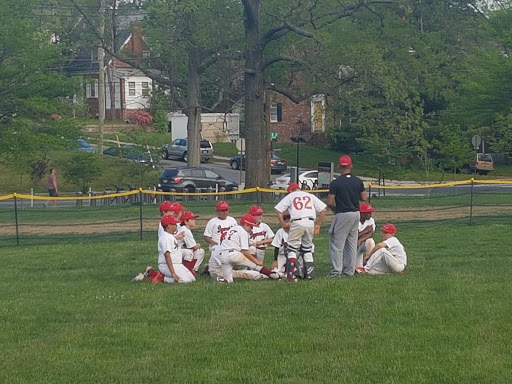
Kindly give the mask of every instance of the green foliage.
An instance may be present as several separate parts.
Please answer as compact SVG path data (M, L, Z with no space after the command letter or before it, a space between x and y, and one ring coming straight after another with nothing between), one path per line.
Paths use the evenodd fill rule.
M86 193L88 192L89 188L96 179L101 175L102 169L97 154L79 151L73 154L69 160L64 166L63 173L64 178L71 184L77 186L81 192Z

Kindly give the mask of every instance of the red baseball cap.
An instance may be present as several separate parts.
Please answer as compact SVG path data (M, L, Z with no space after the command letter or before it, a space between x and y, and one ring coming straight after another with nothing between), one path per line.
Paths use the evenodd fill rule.
M246 224L251 226L252 227L256 226L255 218L250 214L245 214L247 215L242 216L240 220L240 224Z
M173 212L178 213L184 210L185 208L178 202L177 202L173 204L172 209Z
M375 209L368 203L362 203L360 206L360 212L363 213L369 213L375 211Z
M200 216L198 215L196 215L190 211L185 211L180 217L180 221L183 222L190 219L194 219Z
M296 183L291 183L287 188L287 192L290 193L298 189L300 189L300 186Z
M252 206L249 210L249 214L254 215L263 215L264 211L263 210L260 206Z
M162 202L159 207L160 212L165 212L172 211L173 209L173 203L169 202L171 201L165 200L167 201Z
M222 211L229 210L230 208L229 204L225 201L219 201L216 206L216 210L218 211Z
M387 223L381 227L381 231L386 233L395 234L396 234L396 228L393 224L389 223Z
M350 157L346 155L342 156L341 156L339 160L339 165L342 167L348 167L352 166L352 161Z
M179 221L172 215L166 215L162 217L161 221L161 225L164 227L168 226L169 225L175 225L179 223Z

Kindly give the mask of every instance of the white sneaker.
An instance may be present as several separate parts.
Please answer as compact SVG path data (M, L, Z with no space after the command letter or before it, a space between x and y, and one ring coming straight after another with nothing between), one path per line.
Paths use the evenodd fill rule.
M131 280L135 282L142 281L144 280L144 275L143 273L139 273L137 276L134 276L136 277Z

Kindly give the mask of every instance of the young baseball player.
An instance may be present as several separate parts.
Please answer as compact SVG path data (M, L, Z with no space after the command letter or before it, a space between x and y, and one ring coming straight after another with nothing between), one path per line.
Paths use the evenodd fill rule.
M250 233L249 246L250 246L249 250L253 256L260 260L264 261L265 254L268 244L271 243L274 236L274 232L272 230L267 224L262 222L262 216L264 212L260 206L253 206L249 209L249 213L253 216L255 220L256 226L253 227Z
M369 203L362 203L360 206L360 221L358 225L357 255L356 256L356 267L360 268L363 267L363 260L364 256L368 255L371 250L375 247L375 242L373 238L374 233L375 229L375 222L372 216L374 209Z
M159 207L160 215L161 218L167 215L174 215L173 209L173 205L174 204L167 200L163 202L162 202ZM159 239L164 232L163 226L162 228L161 222L159 222L158 233L158 237Z
M181 249L183 258L183 264L192 272L197 272L204 258L205 253L200 244L198 244L195 240L191 230L196 226L195 219L199 216L194 214L190 211L184 211L180 218L181 224L178 228L177 233L179 234L183 233L185 235L180 239L178 240L178 244Z
M276 271L280 273L285 273L286 263L286 255L288 236L289 231L290 227L290 213L284 213L283 218L285 225L281 228L277 230L271 244L274 248L274 261L271 266L271 270Z
M396 227L390 223L386 223L381 229L383 241L377 244L367 256L363 259L364 268L357 268L355 272L365 274L366 273L373 275L391 273L402 273L407 264L407 257L406 252L403 246L395 236L396 232Z
M227 232L231 228L237 225L236 221L233 217L229 216L229 211L230 205L225 201L219 201L216 206L217 217L210 219L207 224L203 234L204 240L209 244L210 258L216 246L220 244L221 240L221 236ZM208 273L208 264L205 268L204 273Z
M159 255L158 260L158 265L159 273L152 279L155 284L163 281L167 283L187 283L194 282L195 278L192 273L182 264L182 254L177 242L177 241L172 234L176 231L176 227L178 222L174 216L170 215L162 216L161 222L164 232L158 241L158 251Z
M178 202L174 203L167 201L162 202L159 207L160 213L161 218L167 215L171 215L175 217L177 219L181 215L181 211L185 208ZM160 222L159 224L158 231L158 239L165 232ZM183 239L184 234L173 233L176 239Z
M312 250L314 234L318 234L326 212L326 204L324 203L314 195L300 190L299 184L291 183L287 189L288 194L275 206L278 219L282 227L286 224L283 217L285 211L289 212L291 219L290 229L288 235L287 255L289 266L287 273L287 277L289 281L295 281L294 271L298 253L300 248L303 247L305 267L307 271L307 278L312 279L315 274L315 268Z
M249 251L249 234L254 226L256 226L256 221L252 215L246 214L240 218L240 224L230 229L221 243L218 252L214 257L220 261L222 274L222 278L218 278L219 282L233 283L233 266L237 266L246 267L267 276L272 279L278 279L279 275L262 266L263 261L255 258Z

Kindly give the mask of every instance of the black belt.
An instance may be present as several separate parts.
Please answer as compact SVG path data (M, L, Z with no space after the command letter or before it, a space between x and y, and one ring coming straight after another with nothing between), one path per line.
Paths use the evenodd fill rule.
M231 253L229 252L234 252L237 250L233 249L227 249L229 250L224 250L221 252L226 252Z
M266 250L266 247L256 247L256 249L261 250Z
M302 220L307 220L305 219L313 221L316 219L309 217L304 217L302 218L292 219L291 222Z

